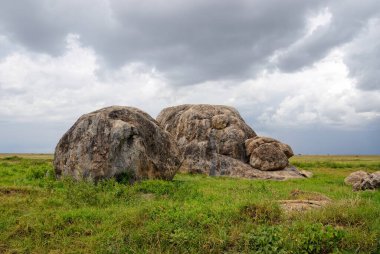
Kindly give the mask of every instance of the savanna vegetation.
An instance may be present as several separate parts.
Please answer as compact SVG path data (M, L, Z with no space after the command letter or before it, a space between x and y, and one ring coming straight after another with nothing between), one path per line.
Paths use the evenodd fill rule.
M69 179L55 180L51 155L1 155L0 160L0 253L380 253L380 191L353 192L350 186L344 185L343 179L351 172L358 170L375 171L380 170L380 156L295 156L291 162L298 167L313 172L315 177L308 179L281 181L249 180L224 177L209 177L202 175L177 174L174 180L170 182L155 180L143 181L129 186L128 179L108 180L96 183L88 182L75 182ZM301 212L285 212L279 207L278 200L300 198L291 194L298 191L302 197L324 195L333 201L325 208Z

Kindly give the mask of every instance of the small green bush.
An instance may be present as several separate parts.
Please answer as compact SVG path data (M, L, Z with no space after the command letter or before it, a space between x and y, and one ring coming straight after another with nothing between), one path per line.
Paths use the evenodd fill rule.
M250 252L257 253L287 253L284 247L284 239L282 235L282 227L278 226L268 226L262 225L256 229L243 235L243 240L244 238L245 245Z
M32 180L35 179L41 179L45 177L47 172L47 169L43 168L31 168L28 172L28 179Z
M6 157L1 160L10 161L15 161L15 162L23 160L22 159L22 158L18 156L8 156L10 157Z
M302 233L297 235L297 239L292 240L293 243L297 243L294 249L297 249L297 253L304 253L308 254L317 253L330 253L334 251L338 251L338 247L342 240L345 235L343 230L337 229L329 225L325 226L319 222L315 224L310 224L302 228Z

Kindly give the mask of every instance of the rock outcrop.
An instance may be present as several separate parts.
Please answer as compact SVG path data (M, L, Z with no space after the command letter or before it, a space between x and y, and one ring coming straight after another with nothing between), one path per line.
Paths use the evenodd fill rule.
M247 162L247 158L244 144L245 140L256 136L256 134L244 121L238 112L232 107L200 104L202 105L183 105L167 108L161 111L157 118L157 121L163 129L171 133L176 140L179 148L183 153L185 160L180 170L185 172L200 173L205 173L211 175L220 175L227 174L232 165L238 166L242 162ZM239 161L232 161L234 159Z
M285 180L285 179L310 177L309 172L300 171L290 165L288 160L293 154L291 147L271 138L257 136L255 132L246 124L238 112L232 107L217 105L183 105L167 108L161 111L156 121L144 112L136 108L117 106L104 108L82 116L76 122L61 139L56 147L54 162L56 176L71 176L76 179L92 179L96 181L105 178L125 176L129 178L131 182L142 179L172 179L177 171L237 177Z
M379 189L380 187L380 171L379 171L372 173L368 173L364 171L357 171L352 173L348 176L344 180L347 185L352 185L354 190L356 191L370 189Z
M280 180L292 178L304 178L307 174L299 172L296 168L289 165L288 158L293 156L293 151L289 146L271 138L262 137L258 137L254 131L247 125L240 115L237 110L231 107L219 105L206 105L204 104L196 105L187 104L163 109L157 118L157 121L163 129L171 133L176 141L179 149L183 153L184 160L179 171L194 173L202 173L210 175L222 175L238 177L272 179L276 179Z
M161 129L156 121L146 113L136 108L131 107L113 106L98 110L80 117L72 127L66 132L57 145L55 150L54 161L55 171L57 175L71 176L77 179L89 179L98 180L104 178L116 177L122 175L127 175L131 181L142 179L172 179L180 166L181 156L175 142L169 133Z

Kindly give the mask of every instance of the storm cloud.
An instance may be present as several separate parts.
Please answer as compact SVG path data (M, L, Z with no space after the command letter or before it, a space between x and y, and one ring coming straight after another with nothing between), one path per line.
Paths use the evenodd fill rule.
M208 103L227 104L237 107L254 129L265 134L279 133L280 138L286 136L280 128L292 132L313 133L316 127L336 133L340 130L350 136L357 131L363 138L365 131L371 129L371 140L375 140L376 127L380 117L380 2L373 0L356 1L352 0L328 1L281 0L228 1L212 0L202 1L92 0L74 1L23 0L17 1L6 0L0 3L0 136L8 145L0 144L0 151L6 151L15 129L20 130L19 123L30 123L33 127L38 122L44 122L45 128L50 130L59 123L67 128L80 114L106 105L119 104L137 106L154 115L163 107L183 103ZM45 146L52 150L54 132L46 132L51 134ZM316 152L318 148L306 148L300 145L301 152ZM299 144L302 138L292 134L294 144ZM56 136L62 135L62 128L57 128ZM372 147L372 153L380 152L379 148ZM12 124L19 127L11 129Z
M38 52L44 52L55 55L62 53L65 37L70 33L79 34L84 45L91 46L105 61L109 69L133 62L140 62L156 67L177 84L192 84L210 80L230 78L242 78L253 75L267 64L267 60L278 48L286 48L303 35L306 29L307 18L321 8L322 1L220 1L216 0L206 1L156 1L153 5L152 1L118 1L40 1L28 0L24 1L9 1L0 9L0 17L5 34L29 49Z

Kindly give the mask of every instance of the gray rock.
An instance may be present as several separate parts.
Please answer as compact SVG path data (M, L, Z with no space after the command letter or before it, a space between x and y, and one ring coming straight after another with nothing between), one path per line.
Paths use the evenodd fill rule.
M313 173L309 171L304 170L300 170L300 173L305 177L309 178L313 177Z
M98 110L80 117L72 127L66 132L57 145L55 150L54 161L55 172L57 176L70 176L76 179L92 179L96 181L100 179L123 175L128 175L132 181L143 179L172 179L180 166L181 156L174 141L169 133L161 129L155 120L146 113L136 108L131 107L113 106Z
M289 164L288 158L293 157L293 152L291 148L286 144L284 144L277 140L271 138L265 137L255 137L245 141L246 153L250 158L249 163L255 168L266 171L275 170L280 170L286 168Z
M181 167L181 171L193 173L205 173L211 175L221 175L230 170L231 165L238 163L232 159L244 162L248 161L245 151L244 143L246 139L256 136L255 132L247 125L236 110L231 107L219 105L201 105L182 105L163 109L157 117L157 121L163 129L171 133L176 140L179 148L183 153L185 160Z
M363 179L369 175L367 172L361 170L352 173L344 179L345 184L349 185L353 185L357 183L362 181Z
M357 191L361 190L365 190L370 189L370 190L379 189L380 187L380 173L376 172L375 173L369 174L365 177L359 182L354 183L353 188L353 190Z
M369 173L362 171L357 171L350 174L350 175L345 178L345 183L353 186L353 190L357 191L361 190L372 189L379 189L380 187L380 171L375 172L373 173Z
M293 154L292 149L287 145L273 139L263 137L258 139L256 134L244 121L235 108L219 105L189 105L189 104L166 108L161 111L157 118L157 121L163 129L171 133L176 140L179 148L184 156L184 161L180 169L181 172L200 173L211 175L237 177L269 179L283 180L293 178L304 178L307 176L301 173L295 168L289 165L288 160ZM246 140L256 141L249 144L253 147L257 145L258 158L265 163L260 163L252 167L249 163L250 158L252 158L251 153L246 153ZM266 154L266 145L262 146L261 144L270 144ZM259 169L269 170L273 171L264 171ZM268 163L272 160L272 164Z

